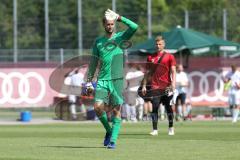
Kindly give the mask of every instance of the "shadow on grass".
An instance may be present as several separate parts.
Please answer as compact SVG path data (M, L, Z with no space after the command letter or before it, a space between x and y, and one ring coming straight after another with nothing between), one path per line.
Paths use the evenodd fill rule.
M148 136L148 134L146 133L121 133L120 136L123 136L121 135L125 136L125 135L129 136L133 135L131 136Z
M103 147L89 146L40 146L42 147L55 148L65 148L69 149L67 148L71 149L76 148L76 149L80 149L83 148L81 149L87 148L85 149L94 148L92 149L97 148L107 148L105 147L101 146Z

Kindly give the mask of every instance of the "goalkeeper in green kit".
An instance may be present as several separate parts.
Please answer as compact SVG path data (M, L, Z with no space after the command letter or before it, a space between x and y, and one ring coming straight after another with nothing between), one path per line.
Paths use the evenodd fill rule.
M121 119L120 110L123 103L123 98L122 94L123 88L123 67L124 55L123 50L121 46L122 43L130 39L136 31L138 27L138 25L126 18L121 16L114 12L109 9L105 11L105 15L103 19L103 24L105 31L105 35L97 38L94 43L92 52L93 56L89 65L88 76L88 82L91 82L96 71L97 66L99 65L99 69L97 79L97 88L96 86L94 109L100 121L106 130L106 134L104 140L104 145L109 149L116 149L116 143L121 125ZM126 25L128 29L122 32L114 33L115 21L121 22ZM113 115L112 120L112 126L109 124L106 111L110 109Z

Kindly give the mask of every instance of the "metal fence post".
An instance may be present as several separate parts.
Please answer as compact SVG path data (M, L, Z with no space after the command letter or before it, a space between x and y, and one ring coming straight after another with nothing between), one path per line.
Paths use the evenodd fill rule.
M47 0L45 0L45 61L48 62L49 60L49 7L48 9L49 5L49 1Z
M64 49L62 48L60 48L60 63L63 64L64 62Z
M227 40L227 13L226 9L223 9L223 39L226 40ZM223 54L225 58L226 56L227 58L227 53L225 50Z
M223 9L223 39L226 40L227 40L227 13L226 9Z
M112 0L112 9L115 13L116 11L116 0Z
M78 45L79 53L77 54L81 55L82 53L83 46L82 37L82 0L78 0Z
M14 50L13 59L14 63L17 63L18 61L18 29L17 24L18 26L17 17L17 0L13 0L13 26L14 24L13 29L13 46Z
M112 9L115 13L116 11L116 0L112 0ZM115 24L115 31L117 31L117 26Z
M185 10L185 28L188 29L189 27L189 15L188 10Z
M152 2L153 1L149 0L147 2L147 8L148 22L148 38L149 40L152 36L152 13L151 6Z

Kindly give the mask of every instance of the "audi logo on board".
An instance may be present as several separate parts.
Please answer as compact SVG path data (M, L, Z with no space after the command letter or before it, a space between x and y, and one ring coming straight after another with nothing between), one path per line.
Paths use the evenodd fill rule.
M0 98L0 104L8 103L13 104L19 104L24 103L33 104L37 103L42 100L46 93L46 84L43 77L38 73L34 72L20 73L22 72L14 72L6 73L0 72L0 93L1 91ZM31 95L33 91L34 87L34 85L39 85L37 86L41 89L38 91L38 94L33 96ZM18 96L14 96L14 95L17 90L18 94ZM34 83L30 81L34 79Z
M42 102L47 93L51 92L47 86L46 82L49 77L43 77L40 73L32 71L25 73L20 72L16 71L13 71L8 73L0 72L0 105L5 104L9 104L18 105L23 103L28 104L37 104ZM192 102L199 102L204 101L213 102L218 101L227 102L228 98L224 90L224 85L221 79L221 74L217 72L213 71L201 72L197 71L193 71L188 74L189 80L189 87L188 94ZM37 87L37 91L33 90Z
M224 96L224 84L221 78L221 74L217 72L213 71L209 71L204 73L197 71L193 71L188 74L189 82L189 88L188 92L191 98L191 101L195 102L206 101L212 102L217 101L222 101L226 102L228 100L227 96ZM193 94L194 90L199 92L198 96ZM214 93L210 94L212 90L212 92ZM198 81L196 80L197 78L198 80ZM211 81L209 80L212 79Z

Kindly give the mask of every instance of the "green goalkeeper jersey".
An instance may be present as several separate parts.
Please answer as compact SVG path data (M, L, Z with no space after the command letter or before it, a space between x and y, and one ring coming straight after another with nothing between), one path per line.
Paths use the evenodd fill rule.
M89 65L88 78L91 81L93 77L97 67L98 63L100 63L100 69L98 75L98 80L109 80L114 79L123 78L123 68L124 58L123 49L119 48L122 46L120 46L124 41L129 40L136 31L138 27L138 25L130 20L124 17L121 17L121 22L128 26L128 29L122 32L119 32L115 33L111 38L104 37L106 36L98 37L95 41L95 42L93 46L92 53L93 56Z

